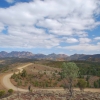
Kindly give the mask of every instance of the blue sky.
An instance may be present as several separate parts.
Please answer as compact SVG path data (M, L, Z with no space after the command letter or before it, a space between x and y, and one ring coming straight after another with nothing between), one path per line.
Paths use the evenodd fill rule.
M100 53L100 0L0 0L0 51L5 51L9 52L14 51L30 51L34 53L42 53L46 54L55 53L63 53L69 55L76 53L81 54L95 54Z

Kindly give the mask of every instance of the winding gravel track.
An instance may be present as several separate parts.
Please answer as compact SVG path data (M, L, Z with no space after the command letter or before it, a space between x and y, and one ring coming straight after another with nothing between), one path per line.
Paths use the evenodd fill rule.
M15 87L12 83L11 84L10 77L14 74L12 73L5 75L2 80L2 82L5 88L6 87L8 89L13 89L15 91L28 92L28 90L23 89ZM20 72L24 69L23 68L27 67L33 63L29 63L29 64L22 66L16 69L18 69L19 70L17 73L16 71L16 74L19 73L19 71L20 71Z

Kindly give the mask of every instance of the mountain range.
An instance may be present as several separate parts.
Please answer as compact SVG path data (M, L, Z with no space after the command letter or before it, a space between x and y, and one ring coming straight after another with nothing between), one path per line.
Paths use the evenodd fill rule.
M56 54L54 53L46 55L44 54L34 54L30 52L22 51L21 52L17 51L13 51L9 53L4 51L1 51L0 54L0 58L14 57L19 58L32 58L37 59L41 60L39 59L53 60L59 60L60 61L65 60L69 60L67 61L72 60L83 60L96 61L100 61L100 54L89 55L83 54L76 54L69 56L65 54Z

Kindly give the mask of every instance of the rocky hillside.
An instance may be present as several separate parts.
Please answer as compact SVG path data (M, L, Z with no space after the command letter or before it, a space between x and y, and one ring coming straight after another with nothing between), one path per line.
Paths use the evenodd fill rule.
M57 54L53 53L48 55L42 54L34 54L30 52L26 52L24 51L20 52L16 51L13 51L9 53L4 51L1 51L0 54L0 58L12 57L23 58L30 58L41 59L54 60L58 59L59 60L63 60L68 57L67 55L63 54Z
M32 57L34 55L30 52L21 51L23 52L21 52L13 51L9 53L4 51L1 51L0 54L0 58L10 57L14 57L23 58Z
M95 61L100 61L100 54L89 55L81 54L76 54L69 56L65 54L56 54L54 53L46 55L44 54L34 54L30 52L23 51L21 52L17 51L13 51L9 53L4 51L1 51L0 54L0 58L12 57L23 58L31 58L38 59L53 60L61 61L66 60L68 61L73 60L80 60Z

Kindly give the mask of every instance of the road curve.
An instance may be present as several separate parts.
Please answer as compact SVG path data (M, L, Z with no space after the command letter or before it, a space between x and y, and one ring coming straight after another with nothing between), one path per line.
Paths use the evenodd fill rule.
M2 82L5 88L9 89L13 89L15 91L28 92L28 90L19 88L15 86L11 83L10 78L13 74L14 73L10 73L10 74L5 75L2 80ZM16 71L16 74L19 73L19 71L20 71L20 72L24 69L23 68L27 67L33 63L28 63L30 64L27 64L16 69L18 69L19 70L17 73Z

